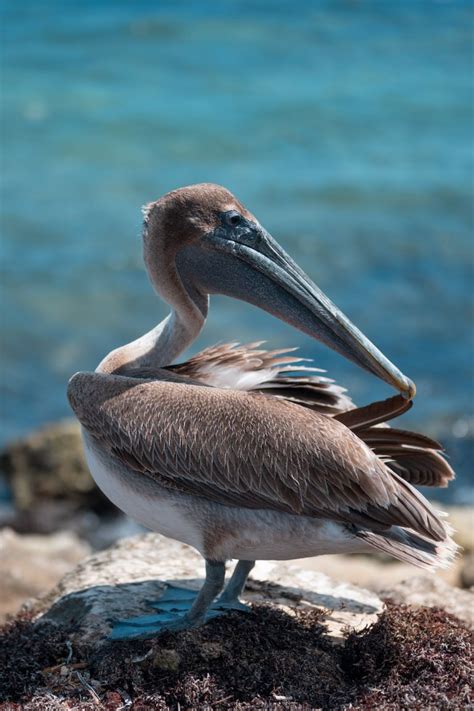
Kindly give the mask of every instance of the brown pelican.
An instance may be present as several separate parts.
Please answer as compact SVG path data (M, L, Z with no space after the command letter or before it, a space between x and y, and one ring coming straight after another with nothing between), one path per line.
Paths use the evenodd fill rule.
M206 560L206 579L198 595L171 589L157 604L158 614L123 622L115 627L114 637L146 636L168 628L177 629L199 624L212 616L239 607L238 599L255 559L289 559L328 553L382 550L424 568L446 565L456 552L446 523L412 484L445 485L454 475L435 442L421 435L380 425L408 408L416 387L342 314L236 198L220 185L200 184L173 191L144 208L144 258L154 289L172 307L169 317L143 336L107 354L94 373L76 373L69 383L68 398L82 426L87 461L98 485L119 508L151 529L196 547ZM232 296L254 304L321 341L396 388L403 395L356 410L343 390L292 356L262 350L257 343L243 348L233 344L206 349L183 365L169 365L197 337L206 320L210 293ZM223 593L226 561L231 558L239 561Z

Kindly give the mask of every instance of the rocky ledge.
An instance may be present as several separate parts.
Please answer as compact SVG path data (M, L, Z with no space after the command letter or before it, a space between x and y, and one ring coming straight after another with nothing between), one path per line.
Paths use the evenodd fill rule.
M108 637L112 620L149 612L148 601L159 598L168 580L182 586L199 587L204 563L192 549L152 533L123 541L108 550L85 559L47 594L4 627L0 647L2 675L0 694L5 709L131 709L137 711L148 709L301 709L466 708L469 703L469 678L473 671L469 629L473 595L428 576L418 576L394 591L395 602L351 584L334 582L325 575L288 563L257 563L245 595L252 608L250 614L234 613L214 620L199 629L178 633L167 633L148 641L111 642ZM445 611L446 602L457 616Z

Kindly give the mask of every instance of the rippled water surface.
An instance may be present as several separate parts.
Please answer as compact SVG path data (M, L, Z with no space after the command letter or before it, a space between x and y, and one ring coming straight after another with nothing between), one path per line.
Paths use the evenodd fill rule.
M193 3L31 0L24 3L4 2L2 127L4 139L2 219L3 440L69 412L64 389L69 375L79 369L92 369L109 349L140 334L166 315L166 307L153 296L141 263L140 205L172 188L197 181L221 182L237 194L334 300L418 386L418 399L405 421L445 440L460 476L450 496L466 501L472 457L472 269L472 4L460 2L323 2L233 1ZM297 345L349 388L359 403L389 395L388 388L324 348L259 311L219 297L196 347L221 340L266 338L274 345Z

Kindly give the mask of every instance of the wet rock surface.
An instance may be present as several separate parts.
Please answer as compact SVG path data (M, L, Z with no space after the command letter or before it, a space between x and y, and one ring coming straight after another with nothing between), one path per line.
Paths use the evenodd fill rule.
M465 622L439 608L419 607L424 576L419 577L417 606L382 601L381 597L356 586L334 582L326 576L290 564L261 563L252 574L246 597L252 608L249 614L234 613L214 620L201 628L179 633L168 632L150 641L112 642L107 638L112 619L147 612L147 600L158 598L167 580L190 587L199 586L204 565L195 551L153 533L120 542L111 549L88 557L61 580L51 593L4 628L0 644L0 664L5 671L0 684L0 698L12 709L114 709L230 709L329 709L468 708L471 676L473 672L471 634Z

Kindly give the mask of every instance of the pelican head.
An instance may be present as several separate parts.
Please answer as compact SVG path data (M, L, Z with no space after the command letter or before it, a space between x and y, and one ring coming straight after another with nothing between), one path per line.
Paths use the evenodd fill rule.
M172 306L185 301L198 318L203 317L209 293L227 295L255 305L320 341L392 386L408 399L412 399L416 391L414 383L404 375L376 347L325 295L261 225L257 219L225 188L212 184L199 184L172 191L144 208L144 255L147 268L156 291Z

